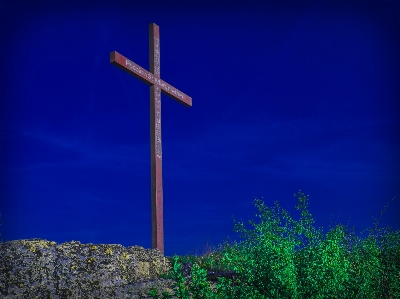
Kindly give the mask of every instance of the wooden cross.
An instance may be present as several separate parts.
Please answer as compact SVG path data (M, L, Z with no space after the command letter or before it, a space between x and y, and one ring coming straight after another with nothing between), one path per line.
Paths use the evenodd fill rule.
M192 106L192 98L160 79L160 47L159 26L152 22L149 26L149 45L150 72L141 67L115 51L110 53L110 63L125 71L149 85L150 85L150 132L151 154L151 199L152 221L152 248L157 248L164 254L163 210L162 166L161 118L161 91L185 106Z

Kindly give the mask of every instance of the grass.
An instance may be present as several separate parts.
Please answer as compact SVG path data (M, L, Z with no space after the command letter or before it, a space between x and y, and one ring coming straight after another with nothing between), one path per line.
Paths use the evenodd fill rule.
M246 230L243 223L239 222L234 227L234 232L240 232L244 242L230 244L226 242L217 248L210 248L201 256L190 255L169 257L173 264L173 269L162 277L174 279L174 294L165 293L158 295L156 289L152 289L148 295L155 299L176 297L186 299L227 299L308 298L386 298L400 298L400 231L393 232L389 229L378 229L379 221L375 222L375 230L369 229L369 235L365 240L355 236L354 227L351 233L342 225L337 225L324 236L321 229L317 230L313 227L312 215L307 211L308 199L300 190L298 196L299 204L294 207L302 212L299 222L294 221L287 212L275 201L275 208L267 208L261 200L255 199L255 204L260 213L255 215L261 219L259 224L249 221L255 230ZM238 275L235 282L220 277L215 290L211 289L206 277L207 270L234 270ZM188 284L181 271L182 263L194 263L191 271L192 281ZM282 222L279 213L285 221L285 226L279 226ZM388 206L387 204L381 213L381 217Z

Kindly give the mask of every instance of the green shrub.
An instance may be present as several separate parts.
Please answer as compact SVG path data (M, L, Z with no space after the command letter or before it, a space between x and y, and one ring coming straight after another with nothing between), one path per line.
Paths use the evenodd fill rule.
M225 243L217 249L200 257L189 256L181 257L173 256L174 267L167 276L175 280L174 295L180 298L219 298L228 299L300 298L400 298L400 231L392 232L388 229L382 230L377 228L379 221L375 223L375 230L371 230L365 241L355 236L354 229L350 233L341 225L337 225L324 236L321 228L317 231L313 226L314 221L307 209L307 197L300 190L298 194L299 204L294 207L302 212L299 222L292 219L288 213L275 202L275 208L267 208L261 200L255 199L255 204L260 213L255 215L262 219L258 225L250 219L249 223L255 228L246 230L243 223L239 222L234 227L234 232L240 232L244 242L231 244ZM238 275L239 284L234 285L231 280L220 278L216 286L217 292L212 291L206 277L206 269L211 270L216 269L235 270ZM187 285L181 271L181 263L192 262L192 282ZM286 222L282 228L279 213ZM166 299L171 295L164 294ZM305 236L304 243L301 235Z

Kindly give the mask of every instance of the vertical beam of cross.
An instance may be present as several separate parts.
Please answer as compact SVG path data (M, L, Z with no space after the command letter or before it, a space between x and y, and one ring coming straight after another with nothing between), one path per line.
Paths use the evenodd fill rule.
M115 51L110 53L110 63L125 71L149 85L150 85L150 132L151 154L151 200L152 222L152 248L158 248L164 255L164 240L163 217L163 196L162 173L162 150L161 127L161 91L186 106L192 106L192 98L160 79L160 45L159 26L153 23L149 24L149 50L150 72L144 69Z
M150 88L150 126L151 160L151 200L152 222L152 248L159 248L161 252L164 252L163 210L163 196L162 173L162 154L161 131L161 91L158 85L152 85ZM149 27L149 58L150 72L159 78L160 78L160 52L159 27L151 24Z

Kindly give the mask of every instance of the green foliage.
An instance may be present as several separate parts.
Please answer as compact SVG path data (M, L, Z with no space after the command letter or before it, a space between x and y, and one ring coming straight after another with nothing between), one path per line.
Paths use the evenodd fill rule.
M173 257L174 267L164 278L174 278L174 296L185 299L194 298L221 299L308 298L400 298L400 231L392 232L388 229L382 230L377 228L379 221L375 223L375 228L364 241L355 236L354 229L349 233L343 225L338 225L323 236L322 229L316 230L313 226L314 221L311 214L307 211L307 197L300 190L298 194L299 203L295 208L300 211L301 216L298 222L292 219L288 213L275 202L275 208L267 208L261 200L255 199L255 204L260 213L255 215L261 219L260 224L248 221L255 228L247 230L241 222L234 225L234 232L240 232L244 242L231 244L225 243L217 249L200 257L191 256ZM215 291L211 289L206 277L206 270L236 270L238 283L220 277ZM181 263L193 262L193 266L191 272L192 280L188 285L182 274ZM280 213L286 225L281 226ZM158 297L157 293L148 294L152 296ZM168 298L169 294L163 294Z

